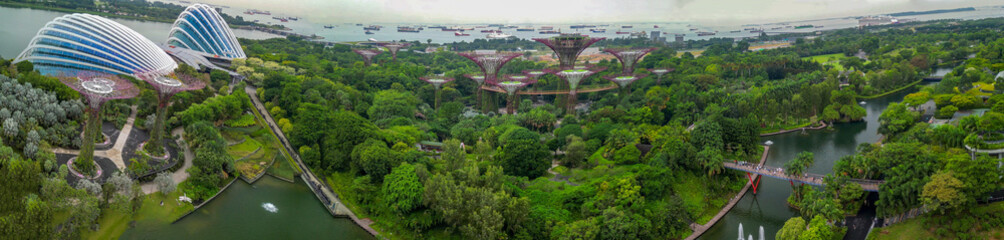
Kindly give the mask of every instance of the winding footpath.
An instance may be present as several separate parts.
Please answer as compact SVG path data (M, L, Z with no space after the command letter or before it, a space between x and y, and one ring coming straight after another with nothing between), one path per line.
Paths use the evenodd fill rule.
M343 216L348 217L358 225L372 235L379 238L380 234L370 227L373 222L368 219L360 219L349 209L343 204L337 196L324 181L317 178L312 172L308 166L304 164L296 152L289 143L287 139L258 98L254 87L248 85L245 89L254 106L268 124L270 129L277 137L290 155L301 169L303 173L299 175L307 184L330 213L335 216Z
M194 154L190 150L187 145L183 142L184 140L179 138L178 146L183 149L184 153L184 162L182 167L176 171L171 174L173 180L175 184L179 184L188 178L190 174L186 171L193 166L192 162L194 158ZM152 181L140 185L145 195L146 194L150 194L159 191L156 183ZM171 131L171 136L181 136L184 134L184 130L181 126Z
M705 224L701 225L702 224L693 223L689 226L693 231L693 233L684 239L689 240L696 239L709 229L722 218L732 209L751 187L751 183L747 181L747 183L736 196L731 199L714 217ZM758 165L762 166L766 163L766 159L768 155L770 147L768 146L764 146L764 150L762 156ZM759 175L754 175L752 179L756 179Z

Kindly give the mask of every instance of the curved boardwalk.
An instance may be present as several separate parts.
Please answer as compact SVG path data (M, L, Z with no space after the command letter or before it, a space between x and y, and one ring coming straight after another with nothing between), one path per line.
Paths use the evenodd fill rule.
M784 172L782 168L768 166L764 166L763 163L755 166L750 164L727 162L724 164L725 168L747 172L778 179L797 182L817 186L821 186L825 185L823 179L825 176L823 175L807 173L802 176L793 176ZM879 186L885 181L879 180L855 179L849 179L848 182L857 183L862 186L863 190L873 192L878 192Z
M820 122L822 126L816 127L804 127L786 130L781 130L776 132L766 133L760 134L761 137L777 135L793 132L797 131L808 130L817 130L826 128L828 125L824 122Z
M183 150L184 162L182 167L176 171L171 174L173 180L175 184L179 184L188 178L190 174L186 171L193 166L192 160L194 159L194 155L185 143L183 139L179 139L178 146ZM140 186L145 194L150 194L159 191L155 182L151 181L152 182L145 183ZM180 136L184 134L184 130L181 126L171 131L171 136Z
M751 183L748 182L740 191L737 195L730 200L714 217L705 224L701 225L696 223L691 223L690 227L693 231L693 233L685 239L688 240L692 240L697 238L705 232L712 226L729 212L738 202L745 194L749 189L751 187ZM758 166L763 166L765 163L769 152L770 146L764 146L764 150ZM753 180L754 179L759 176L753 176Z

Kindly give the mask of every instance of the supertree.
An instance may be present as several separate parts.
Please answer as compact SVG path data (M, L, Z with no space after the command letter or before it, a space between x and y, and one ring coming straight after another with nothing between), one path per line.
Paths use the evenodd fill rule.
M94 145L97 134L100 134L101 126L100 112L102 104L107 101L117 99L126 99L138 96L139 90L129 81L110 74L87 71L78 71L75 76L65 76L59 77L60 81L84 96L88 103L86 111L89 115L84 130L84 138L82 141L80 153L74 161L73 167L86 174L91 174L95 172L94 161Z
M640 58L652 51L656 50L658 48L609 48L602 51L607 52L618 58L622 64L623 74L632 74L634 71L634 66Z
M372 62L372 58L377 55L381 53L382 51L370 49L353 49L353 51L363 57L365 65L366 66L370 66Z
M523 73L527 76L533 79L534 79L534 88L539 91L539 84L536 84L537 81L539 81L541 76L548 74L549 73L545 70L539 70L533 69L535 70L524 70ZM533 101L537 101L538 99L542 97L542 95L533 95Z
M625 95L630 94L630 89L628 86L635 81L639 79L643 78L648 75L642 74L613 74L602 77L612 82L616 83L619 87L622 93L620 97L623 98Z
M482 92L481 88L485 82L494 83L498 76L498 71L508 62L515 58L523 55L522 53L510 52L479 53L473 52L462 52L458 54L476 63L482 70L484 79L478 82L478 87L476 93L477 101L479 107L483 108L482 100ZM479 80L475 79L473 80L477 81Z
M536 79L523 75L508 75L503 78L504 81L492 83L496 86L506 91L507 95L507 107L506 109L508 114L514 114L517 107L519 98L517 96L517 91L522 88L537 81Z
M380 43L379 45L383 47L387 48L392 55L392 59L396 62L396 55L399 50L406 47L410 46L410 44L408 43L396 42L386 42L384 43Z
M435 103L434 107L438 110L438 106L440 105L441 93L441 86L446 83L450 82L454 80L453 78L446 77L432 76L427 77L421 77L420 79L428 83L432 84L435 88Z
M191 75L178 73L174 73L166 76L144 77L143 79L153 87L158 93L158 103L156 113L156 120L149 139L142 148L152 156L164 156L164 150L162 141L165 129L164 124L166 117L166 111L172 97L176 94L183 91L197 90L205 87L205 82Z
M657 81L656 85L661 84L662 76L666 74L675 70L674 68L654 68L648 70L657 76Z
M551 72L566 81L569 87L569 92L566 104L567 113L574 113L577 97L576 90L580 82L590 76L606 69L605 67L601 67L587 66L585 69L572 66Z
M546 45L554 51L558 57L559 61L559 67L563 68L572 67L576 61L577 57L584 49L597 42L606 39L604 38L592 38L587 35L581 35L577 33L571 34L562 34L558 36L549 38L534 38L533 40L540 42Z

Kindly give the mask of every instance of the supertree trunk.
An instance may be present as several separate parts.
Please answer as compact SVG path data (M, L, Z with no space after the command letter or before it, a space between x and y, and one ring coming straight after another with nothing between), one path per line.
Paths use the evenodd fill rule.
M100 111L97 109L90 109L87 111L90 115L88 120L85 125L84 134L84 138L82 141L80 153L74 163L76 169L89 176L95 172L94 161L94 153L96 137L100 131L101 122Z
M436 110L438 110L440 105L441 97L441 90L437 87L435 91L435 101L434 106Z
M159 100L158 107L156 111L155 122L152 130L150 128L151 136L144 146L144 150L151 156L164 156L164 148L162 144L162 141L165 130L166 113L169 100L162 97Z
M509 94L507 98L507 113L510 115L514 114L518 103L516 101L518 98L516 94Z
M577 94L573 89L568 95L568 97L566 103L566 113L564 114L569 114L576 115L575 106L576 106L577 98Z

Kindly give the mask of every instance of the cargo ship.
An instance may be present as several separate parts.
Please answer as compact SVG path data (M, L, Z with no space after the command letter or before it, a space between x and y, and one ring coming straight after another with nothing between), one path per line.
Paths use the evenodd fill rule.
M633 26L629 25L623 25L625 26L621 26L621 28L633 28Z
M539 31L539 34L559 34L561 33L559 29L559 31L551 30L542 30L544 31Z
M811 25L802 25L798 26L793 27L796 29L801 29L812 28L815 26Z
M470 34L464 33L460 31L456 31L455 33L454 31L455 36L470 36Z
M586 28L594 28L597 26L593 25L573 25L569 27L573 29Z
M539 29L542 30L553 30L553 27L551 26L543 26Z
M715 32L697 32L698 36L712 36L716 34Z
M535 29L531 27L528 27L524 28L517 28L516 31L529 31L531 32L535 30Z
M369 25L371 26L364 27L363 30L374 31L379 31L382 27L383 26L375 25Z
M630 32L618 31L614 33L618 34L630 34Z
M512 35L507 34L499 32L495 32L497 33L491 33L486 35L486 38L489 39L502 39L512 37Z
M335 27L332 25L325 25L324 28L329 29L331 29Z
M420 32L419 29L412 27L398 27L397 30L399 32L409 32L416 33Z
M499 33L502 31L500 30L481 30L482 33Z
M606 29L590 29L591 32L596 33L605 33L606 31Z

